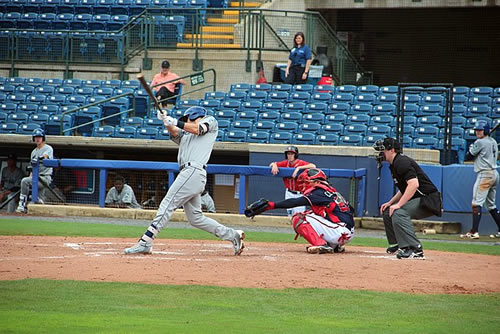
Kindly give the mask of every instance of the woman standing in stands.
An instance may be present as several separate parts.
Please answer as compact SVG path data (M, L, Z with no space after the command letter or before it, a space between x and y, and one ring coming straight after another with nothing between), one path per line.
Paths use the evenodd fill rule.
M312 54L310 49L305 43L305 38L303 32L297 32L294 37L294 46L290 53L289 58L285 72L285 83L290 84L303 84L306 82L309 72L310 65L312 60Z

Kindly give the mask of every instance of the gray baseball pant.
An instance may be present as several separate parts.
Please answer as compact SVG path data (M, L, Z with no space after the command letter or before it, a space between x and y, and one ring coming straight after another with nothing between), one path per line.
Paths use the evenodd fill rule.
M24 177L21 181L21 195L27 196L31 187L33 183L32 176L28 176L30 177ZM40 175L39 178L43 180L46 184L50 185L52 178L50 175ZM40 182L40 179L38 183L39 191L39 195L44 188L46 186Z
M387 239L390 245L398 244L400 248L409 247L417 247L420 243L415 233L413 224L411 219L422 219L433 215L432 213L420 207L420 198L416 198L409 201L399 209L394 211L392 217L389 216L389 208L386 208L383 213L383 217Z

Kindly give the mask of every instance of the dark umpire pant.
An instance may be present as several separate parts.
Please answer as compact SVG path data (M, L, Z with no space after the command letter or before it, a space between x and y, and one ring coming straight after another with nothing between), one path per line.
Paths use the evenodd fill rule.
M302 76L305 70L305 68L300 65L292 65L291 67L290 65L288 77L285 77L284 83L288 84L305 84L306 80L302 80Z
M387 239L390 245L398 244L400 248L409 247L409 246L414 247L419 246L420 242L416 236L411 219L421 219L432 216L434 214L420 207L420 198L416 198L409 201L399 209L394 211L391 217L389 215L389 208L386 208L383 213L383 217Z
M168 104L175 104L175 98L173 98L176 94L172 92L170 92L166 87L162 87L156 92L155 96L161 100L162 100L162 104L164 107Z

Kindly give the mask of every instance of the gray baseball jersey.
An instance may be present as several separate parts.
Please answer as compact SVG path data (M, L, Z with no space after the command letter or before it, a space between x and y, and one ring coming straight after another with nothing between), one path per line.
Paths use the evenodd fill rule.
M141 209L141 207L138 203L132 188L128 184L124 184L121 192L119 194L115 187L112 187L108 192L105 201L106 204L125 204L130 208Z
M213 116L208 115L200 120L199 124L203 131L200 135L197 135L181 130L178 136L171 139L179 145L178 158L179 167L188 162L195 163L202 165L206 165L210 157L218 132L218 124L216 120Z
M31 160L32 160L43 157L43 156L47 155L49 159L53 159L53 149L50 145L46 144L41 148L39 149L36 147L31 153ZM49 167L45 167L42 163L39 166L39 175L46 176L51 176L53 172L53 168Z
M8 190L10 190L17 187L18 188L20 187L22 178L24 177L24 174L21 169L16 167L14 171L10 171L9 167L5 167L2 171L1 176L1 183L3 187L3 189Z
M497 165L498 152L498 148L496 140L488 136L476 140L473 145L469 148L469 152L474 156L474 172L480 172L484 170L489 170L496 169Z

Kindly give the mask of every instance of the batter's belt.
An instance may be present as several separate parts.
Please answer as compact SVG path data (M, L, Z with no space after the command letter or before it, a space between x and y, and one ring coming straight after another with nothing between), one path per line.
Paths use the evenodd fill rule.
M185 168L188 167L192 166L192 167L200 169L205 169L206 171L206 165L203 165L199 163L193 162L187 162L187 163L180 165L179 170L180 171Z

